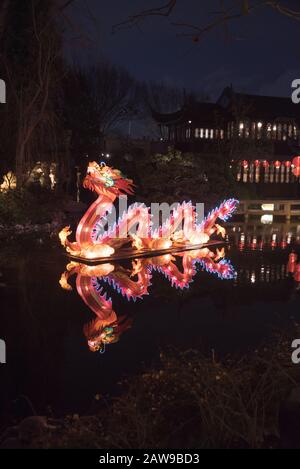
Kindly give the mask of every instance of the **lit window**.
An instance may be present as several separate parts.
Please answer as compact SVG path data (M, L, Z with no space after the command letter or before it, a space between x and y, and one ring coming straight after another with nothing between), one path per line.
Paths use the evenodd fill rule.
M239 137L243 137L244 131L243 133L244 129L244 124L245 123L241 122L239 124L239 134L238 132Z
M214 133L213 129L210 129L210 138L213 139L213 135Z
M281 140L282 138L282 125L280 124L278 124L278 140Z
M205 138L207 139L209 136L209 130L207 129L205 129Z
M231 137L234 137L235 136L234 127L234 122L231 122L231 132L230 130L231 134Z
M273 222L273 215L271 214L265 214L261 216L261 223L264 224L272 224Z
M282 127L283 130L282 137L283 140L286 140L287 136L287 124L284 124Z
M247 138L249 138L250 133L249 122L246 121L245 126L244 132L244 136Z
M242 166L241 163L238 163L237 169L237 173L236 177L237 181L240 181L241 179Z
M258 122L257 125L257 138L260 139L262 135L262 122Z
M261 207L263 211L274 211L274 204L268 203L264 203L266 204L262 204Z
M202 127L200 130L200 138L203 138L204 136L204 130Z
M227 127L227 138L230 138L231 134L230 130L231 128L231 126L228 122Z

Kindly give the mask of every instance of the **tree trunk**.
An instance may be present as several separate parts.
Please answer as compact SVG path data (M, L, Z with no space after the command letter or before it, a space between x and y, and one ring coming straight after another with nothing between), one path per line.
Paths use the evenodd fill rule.
M19 134L17 143L16 148L16 165L15 169L17 181L17 187L22 187L24 182L25 176L25 156L26 158L25 152L25 148L24 139L22 135L22 131L20 131Z

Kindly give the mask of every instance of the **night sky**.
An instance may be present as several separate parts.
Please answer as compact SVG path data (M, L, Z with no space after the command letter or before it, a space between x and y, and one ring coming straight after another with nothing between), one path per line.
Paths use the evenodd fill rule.
M223 27L207 33L199 43L194 44L190 38L177 37L178 29L170 25L170 19L206 26L214 17L211 12L218 10L219 1L178 0L178 5L170 18L151 17L137 27L119 31L113 35L111 31L113 25L144 9L164 5L165 0L77 0L67 12L73 24L72 40L67 45L67 55L80 62L96 60L100 57L109 58L113 63L125 66L136 79L162 81L191 90L209 95L211 99L216 99L224 87L232 83L237 91L261 94L289 96L291 80L300 77L300 22L281 15L270 10L260 9L255 14L230 23L229 27L231 38L226 37ZM290 6L299 7L299 0L284 2Z

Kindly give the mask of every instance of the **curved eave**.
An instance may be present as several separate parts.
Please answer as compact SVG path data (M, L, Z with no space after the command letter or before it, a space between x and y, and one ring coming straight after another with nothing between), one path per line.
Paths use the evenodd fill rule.
M184 120L184 111L185 110L181 109L180 110L173 113L166 114L157 112L157 111L152 110L152 117L156 120L158 124L162 124L166 125L173 124L178 124L183 122Z
M208 125L211 127L216 127L218 120L223 121L228 119L228 113L218 106L208 103L203 103L201 108L183 108L173 113L165 114L157 112L152 109L152 116L158 124L167 125L171 125L188 124L190 120L193 126L194 127L204 127Z

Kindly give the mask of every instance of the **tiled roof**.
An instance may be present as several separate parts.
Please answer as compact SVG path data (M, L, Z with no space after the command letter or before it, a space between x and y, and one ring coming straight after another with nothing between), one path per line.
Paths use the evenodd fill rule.
M221 118L228 120L235 119L237 109L239 115L251 119L268 121L272 122L276 120L285 119L295 119L300 125L300 103L295 105L289 97L278 97L255 95L234 92L233 88L226 87L216 103L202 102L196 102L188 103L181 109L172 113L161 113L152 111L153 118L159 123L164 124L181 124L186 123L190 120L196 125L198 121L203 125L216 123L216 120Z
M300 120L300 104L294 104L290 97L279 97L256 95L241 93L237 93L232 90L232 88L225 88L217 103L221 104L223 97L228 97L228 104L224 107L229 111L234 112L235 108L239 109L242 114L250 118L273 121L282 118Z

